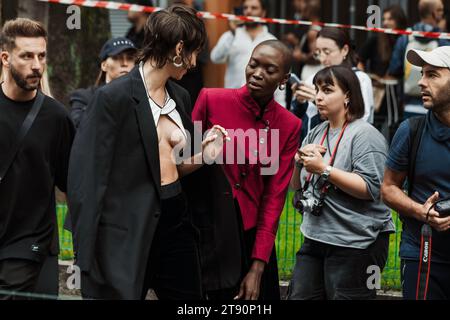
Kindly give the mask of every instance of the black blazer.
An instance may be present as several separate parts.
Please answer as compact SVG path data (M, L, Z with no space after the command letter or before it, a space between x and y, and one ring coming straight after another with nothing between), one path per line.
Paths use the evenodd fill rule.
M94 298L119 299L140 299L149 253L160 213L160 169L157 133L147 96L138 68L136 66L130 73L97 90L82 125L78 130L71 153L68 182L68 202L72 220L76 263L82 271L82 294ZM216 282L222 287L228 287L230 283L237 283L240 272L240 258L239 235L230 187L223 173L218 166L205 166L196 172L182 179L183 187L187 195L192 216L201 232L200 241L205 238L202 234L212 235L225 233L221 229L225 227L231 238L227 243L227 249L219 259L228 259L224 276L216 266L209 267L214 259L201 250L206 279L221 277ZM190 119L190 99L187 92L172 81L168 81L166 88L176 104L185 128L193 136L194 127ZM216 242L212 247L222 248L220 241ZM220 225L216 223L223 219L230 222ZM205 286L210 287L211 280Z

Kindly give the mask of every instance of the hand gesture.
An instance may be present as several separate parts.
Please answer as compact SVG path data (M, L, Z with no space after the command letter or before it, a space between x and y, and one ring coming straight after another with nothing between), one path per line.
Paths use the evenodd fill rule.
M219 155L223 148L223 141L225 140L229 141L230 139L226 130L222 127L218 125L214 125L208 133L202 143L202 149L204 156L205 160L214 161Z
M308 101L315 101L316 99L316 90L313 86L306 84L302 82L301 84L293 84L291 88L293 92L294 98L300 103L304 103Z
M423 205L421 213L422 221L428 222L431 227L440 232L446 231L450 229L450 216L448 217L441 218L438 213L434 208L430 210L430 209L439 198L439 193L435 192L432 196L431 195ZM428 221L426 221L427 214L429 211L428 217Z
M319 152L319 148L315 148L312 152L307 155L305 155L301 156L301 160L303 161L303 165L306 170L310 173L315 174L320 174L325 170L326 166L325 162L324 162L322 154Z

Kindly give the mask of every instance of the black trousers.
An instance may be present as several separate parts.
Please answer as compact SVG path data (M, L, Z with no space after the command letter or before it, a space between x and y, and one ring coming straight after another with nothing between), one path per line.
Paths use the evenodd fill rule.
M13 291L24 294L34 293L38 280L42 266L42 263L24 259L17 259L8 259L0 260L0 290L5 291L10 293L0 293L0 300L22 300L29 299L24 295L16 295L12 293Z
M47 295L52 296L56 299L58 295L59 291L59 274L58 255L49 255L44 261L40 273L34 293Z
M237 201L235 201L235 205L238 216L239 226L241 230L240 234L241 236L241 246L243 255L242 259L242 272L240 280L235 287L212 291L207 292L206 298L209 300L232 300L239 292L241 282L247 274L250 269L252 262L252 253L255 242L256 234L256 228L254 228L244 231L241 213ZM269 260L265 267L261 280L259 300L261 301L280 300L280 293L278 271L277 260L275 246L274 246Z
M198 232L192 223L187 210L187 201L179 182L162 187L162 196L161 215L152 244L148 261L142 295L144 300L149 288L153 288L159 300L199 300L202 298L200 262L198 242L199 238Z
M450 300L450 264L436 263L432 262L430 266L430 272L427 296L427 300ZM419 265L419 261L402 259L401 264L401 276L403 291L403 299L408 300L415 300L416 298L417 285Z
M380 275L387 261L389 241L389 233L381 233L375 241L366 249L355 249L335 246L319 242L306 238L301 248L297 254L297 259L289 289L288 300L361 300L374 299L376 296L376 290L368 287L368 282L369 278L372 274L367 271L370 266L379 266Z

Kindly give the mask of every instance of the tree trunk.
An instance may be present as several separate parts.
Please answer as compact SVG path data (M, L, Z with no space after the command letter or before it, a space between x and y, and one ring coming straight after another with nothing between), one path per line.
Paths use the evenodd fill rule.
M18 1L16 0L9 0L7 1L0 1L0 5L1 9L0 13L0 24L3 25L6 21L10 19L14 19L18 14Z
M56 99L68 106L68 98L70 93L75 89L92 85L94 82L99 69L98 55L103 44L110 36L110 32L109 15L108 10L92 8L81 8L81 30L69 30L66 25L67 19L71 16L66 13L67 5L52 4L49 14L49 23L48 28L49 32L48 67L52 92Z
M47 29L48 25L48 20L49 4L41 2L36 1L24 0L19 0L18 3L18 13L17 11L19 17L28 18L33 20L40 21Z

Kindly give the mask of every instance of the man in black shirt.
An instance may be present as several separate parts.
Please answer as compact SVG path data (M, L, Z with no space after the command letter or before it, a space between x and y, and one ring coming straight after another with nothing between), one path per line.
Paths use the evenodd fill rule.
M58 248L52 241L56 228L55 197L54 193L55 185L65 193L69 154L74 134L74 128L69 115L64 106L45 95L41 108L27 134L21 141L18 151L11 165L0 183L0 291L33 292L44 260L50 254L57 254ZM36 98L42 75L46 67L47 33L40 23L27 19L19 18L5 23L0 37L1 59L3 79L0 89L0 168L6 164L7 158L17 140L19 130L32 107ZM0 293L0 299L19 299L19 295Z
M145 24L150 14L148 12L144 12L128 11L128 20L132 25L125 36L126 38L131 40L139 50L140 48L141 50L144 39L145 34L144 29ZM127 3L132 4L144 6L148 6L153 7L153 0L126 0Z

